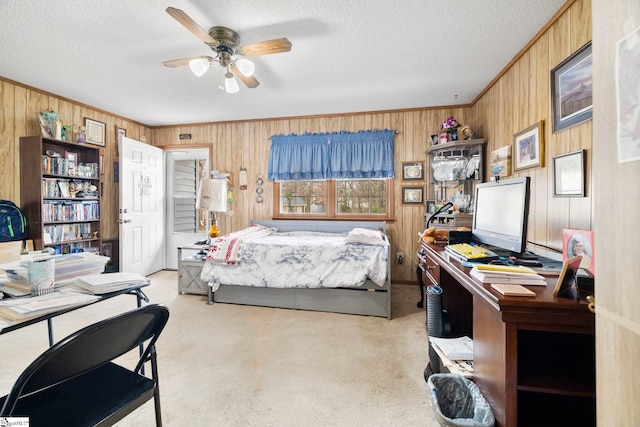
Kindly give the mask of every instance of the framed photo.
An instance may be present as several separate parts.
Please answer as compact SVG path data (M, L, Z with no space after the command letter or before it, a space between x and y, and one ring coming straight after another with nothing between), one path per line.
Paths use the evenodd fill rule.
M490 157L490 174L492 182L496 177L503 178L509 176L511 172L512 150L512 145L508 145L492 151Z
M78 165L77 160L77 154L78 153L65 151L65 157L67 164L67 174L72 176L76 175L76 166Z
M575 152L565 154L553 157L553 197L585 197L585 150L580 150Z
M436 200L427 200L426 203L426 212L431 214L435 213Z
M591 274L595 276L595 266L594 261L595 257L594 250L594 232L589 230L567 229L562 229L563 253L563 261L579 256L581 257L580 267L588 270Z
M544 131L543 126L544 122L540 121L532 126L514 135L513 147L514 149L514 171L535 167L540 167L544 166Z
M402 204L418 204L422 205L424 202L424 187L402 187Z
M554 290L554 296L572 299L577 299L579 294L576 279L576 274L580 266L581 261L579 257L575 257L564 261L562 269L558 277Z
M592 82L593 78L592 67L592 51L590 41L551 71L551 95L553 115L553 133L557 132L591 118L593 108Z
M116 131L116 148L115 152L117 157L119 154L119 147L123 137L126 137L126 129L125 129L121 127L117 126L115 127Z
M411 180L424 180L424 161L416 161L414 162L402 162L402 180L406 181Z
M101 146L105 146L105 124L101 122L92 119L86 118L85 119L86 142L92 144Z

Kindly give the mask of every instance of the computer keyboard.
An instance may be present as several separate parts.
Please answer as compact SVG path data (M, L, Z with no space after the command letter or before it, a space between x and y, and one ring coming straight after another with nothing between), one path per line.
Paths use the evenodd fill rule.
M464 261L486 262L500 258L497 254L490 250L481 246L468 243L457 243L445 246L445 250L458 259Z

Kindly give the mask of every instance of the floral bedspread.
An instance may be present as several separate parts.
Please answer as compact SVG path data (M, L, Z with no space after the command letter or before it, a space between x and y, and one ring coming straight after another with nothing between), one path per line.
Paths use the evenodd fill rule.
M207 281L217 291L218 284L283 288L306 287L310 288L333 287L355 287L362 286L368 277L381 288L387 279L388 259L388 243L385 239L377 244L369 244L347 241L347 234L298 231L276 233L243 241L240 258L237 263L230 265L207 261L202 270L201 279Z

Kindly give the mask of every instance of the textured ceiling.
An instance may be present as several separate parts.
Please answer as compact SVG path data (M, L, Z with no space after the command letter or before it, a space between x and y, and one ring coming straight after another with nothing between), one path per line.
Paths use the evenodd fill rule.
M465 104L470 103L551 18L566 0L265 0L260 1L218 0L117 1L113 0L50 0L43 2L20 0L2 0L0 4L0 76L152 126L397 109ZM240 34L242 44L287 36L293 45L291 52L252 58L256 66L255 75L261 83L256 89L248 89L240 83L240 93L228 94L219 90L220 76L217 64L201 78L194 76L187 67L169 68L162 65L162 61L213 53L207 46L165 12L168 6L181 9L206 30L215 25L229 26Z

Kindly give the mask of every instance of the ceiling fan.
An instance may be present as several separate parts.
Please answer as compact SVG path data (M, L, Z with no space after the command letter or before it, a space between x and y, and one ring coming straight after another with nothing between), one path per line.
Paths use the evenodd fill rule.
M226 70L224 84L220 86L226 93L234 93L239 91L239 87L235 77L242 81L248 88L255 88L260 84L253 74L255 66L252 61L245 58L237 58L236 55L247 57L287 52L291 51L291 42L286 38L281 38L263 41L244 45L240 45L240 37L237 32L229 28L221 26L210 27L208 33L183 11L169 6L165 11L207 45L215 52L215 57L209 56L200 56L177 59L162 62L165 66L173 68L188 65L194 74L200 78L211 66L215 62L219 63L222 69Z

